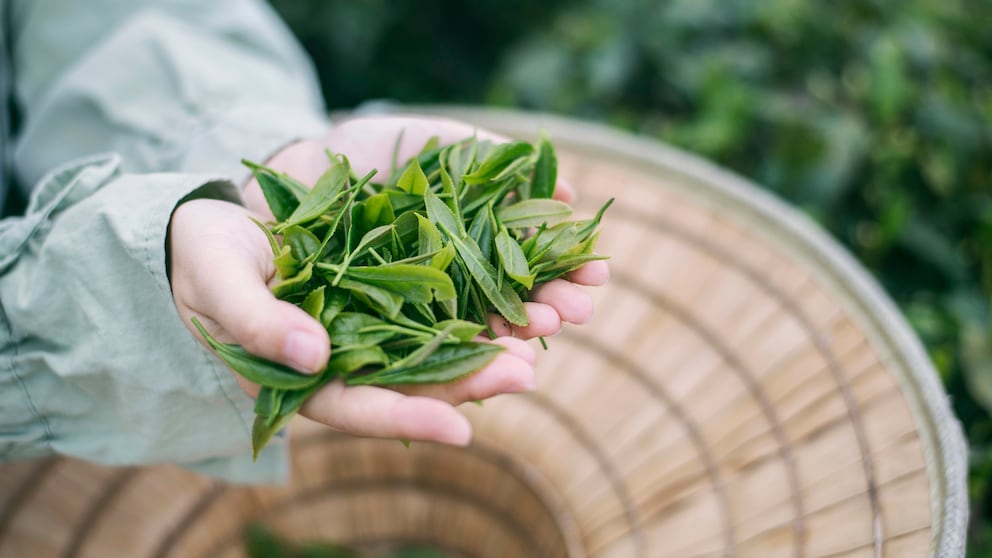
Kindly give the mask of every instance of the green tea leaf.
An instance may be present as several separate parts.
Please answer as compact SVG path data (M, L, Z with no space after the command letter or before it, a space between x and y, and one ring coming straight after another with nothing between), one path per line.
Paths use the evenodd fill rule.
M385 195L389 200L395 214L398 218L410 211L419 209L423 207L423 196L411 194L401 190L387 190L380 193Z
M404 300L402 296L393 292L370 284L352 280L347 278L342 278L338 285L338 287L349 291L365 304L375 311L390 318L395 317L401 310Z
M608 257L595 254L581 254L573 256L550 261L534 267L537 283L544 283L565 275L592 261L603 260L609 259Z
M311 278L314 264L309 262L293 276L280 281L273 285L270 290L278 298L283 299L287 296L301 292Z
M300 268L300 262L294 257L290 246L285 245L279 248L279 254L272 260L275 266L278 274L281 279L285 279L295 276L298 272Z
M457 220L461 221L461 211L459 201L459 192L453 180L449 174L444 164L442 164L439 169L442 189L441 190L444 195L447 205Z
M479 247L483 257L487 261L491 260L494 232L494 227L488 210L480 210L473 219L468 231L468 236L473 239Z
M277 221L283 221L297 208L301 200L309 190L306 186L285 174L276 171L268 167L243 159L242 163L250 169L260 188L273 215Z
M397 187L402 190L415 195L422 195L428 189L429 185L428 179L418 163L417 159L413 159L411 163L397 181Z
M470 275L482 289L486 297L505 318L515 325L525 326L529 321L523 303L517 294L508 283L498 284L495 269L483 255L478 245L463 232L459 235L454 217L448 208L430 190L424 195L429 218L448 236Z
M383 329L368 331L370 327L389 325L384 321L364 313L348 312L340 312L328 328L333 346L366 346L377 345L396 336L396 331Z
M444 247L440 231L437 228L430 220L416 213L418 221L418 250L420 254L435 253Z
M319 319L324 328L328 329L330 325L338 315L343 310L349 299L349 294L346 290L329 287L325 294L325 303Z
M265 416L257 415L254 421L251 436L251 441L253 460L257 460L258 456L264 447L268 444L272 437L286 426L291 420L294 414L287 414L278 418L274 423L270 424Z
M362 256L365 250L374 245L374 243L392 232L395 227L393 224L389 224L376 227L365 234L351 253L349 259L357 258Z
M600 223L606 211L614 202L616 198L610 198L597 212L593 219L578 222L580 226L580 235L583 237L587 237L593 233Z
M496 213L500 223L508 228L526 228L535 227L545 224L552 225L562 221L572 214L572 208L566 203L550 199L531 199L518 202L498 209Z
M554 192L557 178L557 160L555 152L551 144L546 137L542 135L538 147L538 157L534 167L530 189L530 198L551 198Z
M278 415L282 400L283 391L267 386L261 386L255 401L254 412L258 415L262 415L268 417L274 417Z
M490 180L519 158L529 156L533 151L533 147L530 143L518 141L500 144L493 148L475 171L462 177L467 184L479 184Z
M273 256L276 257L280 255L280 248L279 244L274 236L267 226L253 217L248 217L256 226L262 230L266 237L273 253Z
M344 271L344 276L350 279L379 287L400 295L404 300L414 303L428 303L435 299L442 300L455 298L455 292L449 276L443 272L428 266L401 264L391 264L383 266L351 266ZM318 264L319 267L337 272L340 267L333 264Z
M339 376L345 377L365 367L376 365L386 365L389 361L388 355L378 346L365 346L335 351L328 364L328 370L332 371Z
M303 262L311 260L316 258L321 246L321 242L312 232L297 225L293 225L284 229L282 235L283 245L290 246L293 256L298 261Z
M418 154L420 156L427 155L438 151L440 147L440 137L436 135L430 137L421 150Z
M486 326L473 322L455 319L449 319L437 323L434 327L441 330L446 330L450 328L450 335L455 337L464 342L471 341L485 330Z
M430 221L436 225L463 236L467 235L463 222L455 217L454 213L432 191L428 190L424 196L425 207Z
M303 310L313 317L319 320L325 306L325 286L322 285L316 289L309 292L300 306Z
M530 272L527 260L519 244L509 234L507 228L502 228L495 238L495 245L500 262L506 274L528 289L532 288L536 276Z
M491 362L504 348L496 344L471 342L452 345L442 345L420 364L389 371L349 377L345 382L350 385L383 385L441 383L453 381L479 370Z
M356 204L357 212L353 213L353 217L356 221L355 226L360 228L364 231L372 230L374 228L383 225L391 224L396 218L390 196L384 193L378 193Z
M442 167L450 177L453 189L456 196L460 195L463 184L462 178L469 168L474 162L476 143L474 139L468 143L454 144L448 147L441 157ZM457 215L458 213L453 207L452 209ZM443 178L444 174L442 174L442 187L443 185Z
M302 374L286 366L252 355L243 349L240 345L221 343L217 341L207 332L198 319L194 317L190 320L209 345L229 367L249 381L265 386L283 389L295 389L309 386L318 379L319 375L308 375Z
M457 323L449 323L445 328L440 331L432 338L404 357L392 363L376 374L388 374L395 370L407 367L412 367L420 364L438 349L448 338L457 326Z
M298 207L280 225L280 231L292 225L297 225L307 223L317 219L331 208L344 195L346 185L350 175L350 168L347 158L343 156L331 157L331 167L319 178L314 186L300 202Z
M532 162L527 158L518 158L505 167L503 170L491 179L492 181L497 182L508 179L519 173L524 174L528 172Z
M431 259L429 265L434 268L443 271L447 270L456 255L455 247L449 243L436 253Z

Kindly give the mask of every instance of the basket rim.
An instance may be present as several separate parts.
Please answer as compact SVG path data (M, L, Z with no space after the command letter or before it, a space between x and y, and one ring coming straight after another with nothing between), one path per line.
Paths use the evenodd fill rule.
M514 137L533 138L543 129L559 146L607 153L617 159L634 161L681 179L680 192L730 210L767 232L773 232L777 242L803 260L824 279L847 296L846 302L854 306L873 340L883 343L895 358L890 366L911 410L922 440L930 489L932 527L930 555L938 557L964 556L968 515L967 482L967 449L960 424L950 408L949 399L923 346L888 295L864 267L822 227L756 183L700 157L652 138L638 135L602 124L554 114L513 109L459 105L395 105L388 103L371 103L351 113L421 113L456 118ZM685 188L689 182L696 188Z

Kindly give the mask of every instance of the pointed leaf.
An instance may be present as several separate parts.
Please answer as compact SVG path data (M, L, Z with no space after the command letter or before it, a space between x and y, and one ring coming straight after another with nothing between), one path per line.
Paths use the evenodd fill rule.
M451 345L443 345L421 363L413 366L392 370L387 373L375 373L347 378L346 383L350 385L389 385L451 382L479 370L488 364L504 349L500 346L488 343L478 343L471 342Z
M522 302L517 294L508 283L498 284L496 270L483 255L478 245L462 231L457 231L458 225L450 211L430 190L424 195L429 218L449 237L467 270L496 309L508 320L515 325L526 326L529 320Z
M354 372L366 367L374 365L386 365L389 361L388 355L378 346L370 346L366 347L357 347L352 349L337 351L333 354L328 364L328 369L338 375L345 377Z
M538 157L534 169L530 189L530 198L551 198L554 192L557 178L557 160L555 152L551 144L546 137L542 135L538 148Z
M567 203L549 199L531 199L518 202L508 206L499 208L496 213L500 223L509 228L525 228L536 227L544 224L553 225L566 219L573 211Z
M272 286L270 290L277 298L283 299L290 295L298 293L304 289L307 283L312 278L313 262L308 262L294 276L280 281Z
M324 328L328 329L330 325L341 312L347 303L349 298L349 292L342 289L330 288L325 293L325 303L319 319Z
M294 258L301 262L308 261L316 258L321 245L320 241L311 231L295 225L285 228L282 234L283 244L290 246Z
M487 326L473 322L463 320L449 319L437 323L434 327L441 330L450 329L450 334L463 342L469 342L485 330Z
M473 172L462 177L467 184L478 184L490 180L519 158L529 156L533 151L533 147L530 143L518 141L514 142L499 144L490 151L477 169Z
M422 195L429 188L429 182L417 159L413 159L411 163L397 181L397 187L402 190L415 195Z
M242 163L250 168L265 198L270 210L277 221L283 221L294 211L299 204L301 199L309 189L304 185L284 174L265 166L242 159Z
M318 379L319 375L305 375L283 365L252 355L243 349L240 345L221 343L216 341L203 327L195 316L191 321L204 339L229 367L248 380L264 386L283 389L295 389L305 387L312 384Z
M484 259L488 261L491 260L494 231L489 211L485 210L480 210L473 219L467 234L472 238L479 247Z
M404 300L402 296L388 290L369 284L358 281L354 281L345 277L339 282L338 287L350 291L356 297L368 306L377 312L391 318L396 316L401 310Z
M390 264L383 266L351 266L344 271L344 277L378 287L401 295L406 301L414 303L428 303L435 299L442 300L455 298L455 292L449 276L443 272L428 266L403 264ZM333 264L317 264L320 268L338 272L340 267Z
M308 294L300 306L303 310L316 319L319 319L325 305L325 286L322 285L318 288L308 293Z
M362 331L372 327L389 325L384 321L367 314L352 312L340 312L329 327L328 331L334 346L368 345L377 345L395 336L397 332L389 330Z
M278 255L272 260L281 279L292 277L297 274L300 268L300 262L294 257L290 246L285 245L280 247Z
M535 277L529 269L527 260L519 244L509 234L507 229L503 227L495 239L495 244L500 262L506 274L528 289L532 288Z
M268 424L267 418L261 415L256 415L253 425L251 436L251 441L253 460L257 460L258 457L263 448L270 442L272 437L286 426L290 421L294 415L290 414L280 417L272 424Z
M291 225L305 224L318 218L329 210L345 194L345 187L350 176L350 168L347 158L341 156L332 158L331 167L319 178L314 186L300 202L299 206L292 213L281 225L280 231Z

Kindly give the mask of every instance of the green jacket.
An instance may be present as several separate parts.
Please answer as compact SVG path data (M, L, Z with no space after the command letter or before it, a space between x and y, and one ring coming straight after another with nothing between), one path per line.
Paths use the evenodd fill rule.
M253 403L238 387L231 372L190 334L175 310L165 266L166 231L172 210L185 198L208 197L237 201L248 173L238 163L242 157L263 161L294 139L321 135L327 125L314 73L304 53L267 4L250 0L127 0L0 0L3 75L0 92L13 99L20 126L3 115L3 164L30 199L25 214L0 221L0 461L58 453L107 464L177 463L233 481L268 482L284 479L288 470L285 443L273 443L253 465L248 445Z

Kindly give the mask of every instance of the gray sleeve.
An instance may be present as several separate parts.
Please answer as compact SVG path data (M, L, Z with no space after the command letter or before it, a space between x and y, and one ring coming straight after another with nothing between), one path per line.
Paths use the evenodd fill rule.
M78 160L53 170L41 180L25 216L3 221L0 233L0 460L35 457L55 452L111 465L178 463L235 481L276 481L286 477L285 443L278 443L254 465L250 463L249 431L253 416L253 401L239 389L233 375L217 358L195 340L182 323L172 300L163 254L169 218L178 201L194 195L234 201L240 195L232 183L203 175L169 173L122 175L119 157L111 155Z
M14 15L16 34L14 44L15 96L26 116L14 152L14 168L20 184L32 187L50 169L71 159L103 152L119 153L126 173L168 171L210 172L243 183L248 174L240 165L240 158L264 160L291 140L322 135L327 127L322 100L310 64L290 34L265 3L248 0L187 1L51 0L19 2Z
M285 443L275 443L252 466L248 446L253 403L237 386L231 373L186 330L175 309L165 268L165 235L174 206L189 195L237 201L246 176L239 159L264 160L294 139L323 135L328 125L311 67L296 43L266 4L248 0L193 1L27 0L13 3L15 96L25 115L13 156L14 173L32 195L26 215L0 224L0 459L15 459L58 452L108 464L177 463L232 480L246 482L277 481L287 473Z

